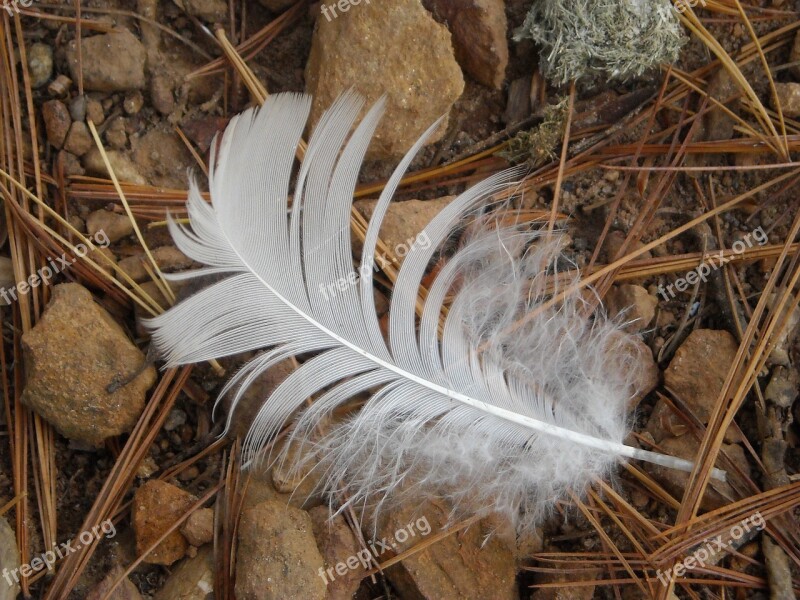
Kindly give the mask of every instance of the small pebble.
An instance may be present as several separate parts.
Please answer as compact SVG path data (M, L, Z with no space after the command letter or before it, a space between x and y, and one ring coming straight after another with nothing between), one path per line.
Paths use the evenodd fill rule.
M31 87L35 89L41 87L49 81L52 75L53 69L53 51L51 47L45 44L37 43L32 45L28 51L28 68L31 79Z

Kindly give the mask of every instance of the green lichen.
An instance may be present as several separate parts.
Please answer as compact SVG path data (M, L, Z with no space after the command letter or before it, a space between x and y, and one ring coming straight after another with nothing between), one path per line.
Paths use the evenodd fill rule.
M520 132L510 139L502 151L496 153L513 164L527 163L531 168L535 168L553 160L558 156L556 150L563 137L566 126L568 102L568 98L564 98L557 104L548 105L543 112L543 122L530 130Z
M639 76L662 63L674 63L686 38L670 0L535 0L524 23L515 34L515 40L530 38L542 47L540 69L553 83L562 84L574 80L596 79L600 77L624 80Z

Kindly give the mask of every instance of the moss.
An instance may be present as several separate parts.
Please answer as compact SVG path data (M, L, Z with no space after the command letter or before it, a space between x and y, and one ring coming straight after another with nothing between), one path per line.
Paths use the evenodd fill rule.
M543 123L530 130L520 132L511 139L503 150L496 153L513 164L527 163L533 169L558 157L556 150L563 137L566 124L568 103L568 98L564 98L558 104L548 105L543 112Z
M544 74L555 83L562 84L572 80L593 79L600 77L624 80L639 76L662 63L674 63L686 38L670 0L535 0L524 23L515 34L515 40L530 38L542 47L540 66Z

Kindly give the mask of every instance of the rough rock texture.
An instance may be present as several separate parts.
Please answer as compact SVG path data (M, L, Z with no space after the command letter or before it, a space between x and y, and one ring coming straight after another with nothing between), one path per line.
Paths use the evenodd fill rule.
M137 552L141 554L148 548L178 519L198 500L192 495L169 483L158 480L150 480L143 485L135 492L132 508L132 521L136 539ZM145 557L144 562L153 564L170 565L184 556L189 544L180 531L173 531L151 552Z
M181 528L181 532L190 544L198 547L213 540L214 530L214 513L213 509L207 508L203 508L196 511L189 517Z
M323 567L323 560L317 548L313 535L311 518L305 511L287 506L282 502L268 501L243 511L238 531L237 574L235 592L238 600L282 600L293 598L308 600L322 600L325 596L325 583L318 573Z
M649 294L643 286L628 284L615 286L606 294L604 301L610 315L616 317L627 323L626 327L627 331L636 332L641 331L647 328L653 320L658 302L657 298Z
M156 186L183 189L188 188L187 170L194 164L191 155L176 133L153 129L136 141L133 158L140 172L145 173L150 183Z
M800 117L800 83L790 82L788 83L776 83L777 96L784 115L791 118Z
M334 578L327 577L328 581L326 600L351 600L359 587L361 581L365 575L366 570L360 562L356 568L352 569L348 568L344 575L339 575L335 570L337 565L341 563L346 565L349 558L358 555L363 549L341 514L330 520L330 509L325 506L314 507L309 512L317 544L324 561L326 570L333 568ZM369 564L369 558L363 555L365 563Z
M154 596L154 600L213 600L214 596L213 591L214 574L213 551L211 547L206 547L199 550L196 556L188 559L178 565L166 581L164 585Z
M508 45L506 35L507 27L504 0L424 0L424 4L440 22L444 22L451 32L457 61L468 74L482 84L499 89L503 82L509 57Z
M134 229L131 220L126 214L116 213L103 209L99 209L89 214L86 220L87 231L93 236L100 231L103 231L111 242L117 241L133 233Z
M21 400L53 425L63 436L97 446L108 438L131 430L144 406L146 392L156 380L156 370L150 365L131 382L109 394L108 386L129 377L143 364L145 357L130 341L123 330L102 307L95 304L89 291L74 282L53 287L53 296L42 317L32 330L23 335L22 341L27 381Z
M83 38L81 44L84 88L89 91L115 92L143 88L145 84L145 69L146 51L139 41L129 30L122 28L106 34ZM77 82L79 76L77 44L74 40L67 45L67 60L72 79Z
M31 82L31 87L35 89L41 87L49 81L52 75L53 69L53 50L48 44L36 43L31 45L27 52L27 58L29 74Z
M401 262L411 244L430 221L453 200L456 196L447 196L431 200L412 200L390 203L379 233L380 238ZM357 210L368 220L372 217L377 200L358 200L354 204ZM353 245L355 256L360 258L362 247L360 241L354 240ZM420 239L420 243L424 243L425 239Z
M94 587L85 598L85 600L101 600L105 598L108 591L123 571L122 567L116 566L108 574L103 580ZM108 598L108 600L142 600L142 597L137 587L126 577L122 581Z
M636 350L635 358L638 362L640 369L630 370L636 377L635 381L632 381L634 389L639 390L629 403L629 408L634 409L644 397L656 388L659 383L660 377L660 371L656 363L652 352L645 342L639 337L635 335L630 335L631 343Z
M64 142L63 146L65 150L79 157L84 155L94 146L94 142L87 125L83 122L74 121L72 124Z
M664 486L667 491L680 501L688 483L689 473L648 463L642 463L645 469ZM698 454L700 442L690 433L676 437L665 437L659 444L659 452L669 455L694 461ZM706 491L701 504L702 510L713 510L721 507L735 500L736 495L729 483L712 479L710 484ZM723 444L722 450L745 474L749 474L749 465L742 448L735 444ZM720 457L714 465L718 468L729 470L727 462ZM729 472L729 476L736 476Z
M115 150L108 150L106 153L111 167L119 181L142 185L147 185L147 181L139 172L136 165L123 153ZM110 177L98 148L94 147L82 157L82 163L84 167L90 174L105 177Z
M192 260L185 255L173 246L161 246L151 250L152 256L159 268L162 272L170 272L187 268L192 265ZM119 261L119 267L134 281L138 283L151 280L145 268L145 263L152 269L149 260L144 253L124 258ZM119 274L119 279L127 284ZM174 289L180 286L174 285Z
M669 388L690 407L696 417L704 423L708 421L738 348L738 344L731 334L723 330L700 329L693 331L678 349L664 374L665 386Z
M47 139L50 144L60 149L63 144L71 125L71 117L65 104L58 100L51 100L44 103L41 108Z
M366 98L369 106L383 94L387 96L386 111L368 151L368 158L388 158L404 153L439 116L446 114L464 90L464 79L454 56L449 32L434 20L418 0L395 0L397 1L354 5L347 4L349 10L328 21L324 16L318 18L306 71L306 88L315 97L310 120L313 128L326 108L343 92L352 87ZM444 125L429 140L430 144L441 138L445 131ZM375 86L374 81L381 81L381 86Z
M19 555L14 531L4 517L0 517L0 565L5 568L11 571L19 567ZM0 600L14 600L19 593L19 587L15 582L12 586L7 585L5 580L0 583Z
M518 600L514 551L499 535L486 536L490 533L496 533L497 523L482 522L442 540L387 570L387 576L403 600L422 600L491 598L495 600ZM424 502L399 507L382 516L378 536L398 552L402 552L445 528L450 508L437 502ZM371 528L363 532L368 540L372 539ZM386 561L388 553L379 558ZM401 541L401 530L405 539Z

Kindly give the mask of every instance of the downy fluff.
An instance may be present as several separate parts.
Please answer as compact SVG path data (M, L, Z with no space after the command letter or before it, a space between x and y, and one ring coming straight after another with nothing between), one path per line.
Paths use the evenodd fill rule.
M249 464L283 427L291 424L290 443L312 449L292 454L311 458L327 489L354 506L379 505L408 495L449 497L458 516L503 511L521 528L530 527L571 490L579 493L594 477L607 477L623 455L687 470L689 463L625 446L627 402L636 391L638 357L630 339L600 312L587 320L577 294L512 331L512 325L548 298L556 281L565 286L579 275L562 268L559 237L521 226L508 226L479 215L495 193L513 184L520 172L502 172L466 190L429 223L420 237L431 243L413 244L403 263L391 297L388 342L384 341L373 300L372 266L378 233L389 202L411 160L439 123L433 124L400 163L380 197L366 235L360 265L352 264L350 210L360 165L384 108L378 101L355 127L364 100L347 92L326 112L314 131L295 180L292 203L288 201L294 157L309 113L310 97L285 93L270 97L260 110L249 110L232 120L212 154L209 187L213 203L206 203L193 183L188 200L191 229L170 222L170 230L179 249L207 267L170 277L183 279L222 274L226 276L149 322L155 345L170 367L265 348L233 377L220 395L233 395L228 421L236 417L236 405L246 388L265 370L287 358L302 355L302 365L265 399L243 445L244 459ZM421 280L432 260L467 216L471 218L468 240L450 256L428 291L420 318L415 311ZM331 412L356 398L367 398L344 419L331 419ZM355 270L361 276L354 285L337 286L335 296L326 292L332 283L347 280Z

